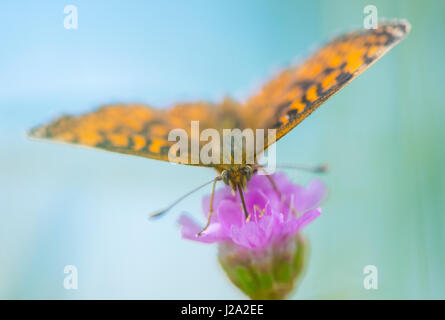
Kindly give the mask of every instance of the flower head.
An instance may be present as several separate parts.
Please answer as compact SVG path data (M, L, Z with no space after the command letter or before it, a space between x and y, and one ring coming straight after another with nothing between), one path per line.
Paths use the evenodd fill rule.
M245 194L246 207L250 215L246 220L241 204L240 195L233 195L229 187L218 190L214 196L214 203L215 213L212 217L208 228L200 236L196 235L203 229L184 214L180 219L183 238L189 239L205 243L219 243L218 255L220 264L231 281L246 294L253 299L284 299L293 289L298 279L302 277L307 261L307 255L308 249L307 242L299 232L302 228L319 216L321 212L319 205L326 193L326 188L320 180L314 180L306 187L293 184L288 180L284 174L275 174L271 176L275 185L266 176L256 175L247 183L248 190ZM208 212L210 205L210 196L206 196L203 201L204 212Z
M260 249L283 240L296 233L321 214L320 202L324 198L326 191L324 184L318 180L314 180L305 188L290 182L284 174L280 173L271 176L277 188L277 191L267 177L263 175L256 175L248 182L248 190L245 194L246 206L250 216L247 222L243 211L239 194L233 195L229 187L215 191L214 200L215 213L212 217L209 227L199 238L197 234L202 228L186 216L182 216L179 221L182 227L182 234L184 238L206 243L221 242L230 242L246 249ZM203 208L207 218L210 205L210 196L203 198Z

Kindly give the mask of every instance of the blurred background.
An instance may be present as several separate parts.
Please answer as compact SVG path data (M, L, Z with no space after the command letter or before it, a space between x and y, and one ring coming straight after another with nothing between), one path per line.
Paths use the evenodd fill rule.
M2 1L0 13L0 151L0 299L98 299L105 298L166 299L241 299L245 298L225 277L216 260L216 246L181 240L177 220L181 211L187 211L197 219L202 217L201 198L211 190L205 189L188 198L163 219L149 222L146 216L216 174L210 170L170 164L152 160L62 145L30 141L25 137L25 131L62 113L81 113L106 103L123 102L142 102L163 108L179 101L207 100L217 101L228 95L243 100L278 69L284 67L334 35L363 25L363 8L370 3L377 6L379 18L406 18L412 25L412 33L386 56L332 99L277 144L278 161L308 164L329 163L332 172L322 178L331 189L322 216L304 230L311 243L311 256L306 277L292 299L384 299L445 298L445 137L443 91L443 39L445 2L439 1L197 1L21 1ZM78 271L79 290L64 290L64 265L75 265ZM378 290L365 290L363 269L367 264L378 267ZM78 30L64 29L64 7L71 4L78 8ZM287 172L293 181L304 184L313 177L309 174Z

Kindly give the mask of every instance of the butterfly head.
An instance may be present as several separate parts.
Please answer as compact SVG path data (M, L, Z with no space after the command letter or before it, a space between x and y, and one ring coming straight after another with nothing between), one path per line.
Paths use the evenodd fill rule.
M236 192L237 188L246 189L247 183L252 177L255 172L254 168L250 165L238 165L234 166L230 166L226 168L221 171L221 177L223 182L231 187L232 191Z

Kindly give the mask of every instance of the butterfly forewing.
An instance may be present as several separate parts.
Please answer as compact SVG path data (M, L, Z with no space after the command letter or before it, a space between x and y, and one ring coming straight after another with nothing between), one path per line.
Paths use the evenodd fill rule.
M381 22L377 29L362 30L343 35L333 40L322 47L299 66L285 70L274 79L267 83L259 93L248 100L244 109L245 122L251 126L261 128L277 128L277 140L288 132L302 121L325 101L364 71L406 36L410 30L410 26L406 21ZM269 145L274 142L269 140Z

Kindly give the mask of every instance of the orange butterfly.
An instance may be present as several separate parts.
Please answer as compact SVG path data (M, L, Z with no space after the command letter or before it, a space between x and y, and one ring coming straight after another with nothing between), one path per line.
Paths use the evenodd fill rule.
M179 104L167 110L161 110L138 104L104 106L93 112L78 116L63 116L46 125L35 128L29 133L33 137L50 139L160 160L169 161L168 153L174 142L167 139L171 129L182 128L190 135L190 121L199 121L201 131L208 128L214 128L218 130L237 128L266 129L276 129L276 139L266 141L262 152L301 122L325 101L368 68L405 37L410 31L410 24L402 19L388 22L381 22L377 29L362 30L342 35L329 42L299 66L285 70L263 87L261 91L242 104L232 100L227 99L217 104L202 102ZM248 217L242 190L246 187L247 181L262 167L256 164L258 153L252 166L244 161L240 164L205 164L199 161L195 165L213 167L220 173L213 181L212 193L208 223L213 212L213 195L216 182L222 180L231 187L234 192L239 192L246 217ZM166 211L183 198L181 198L159 214Z

